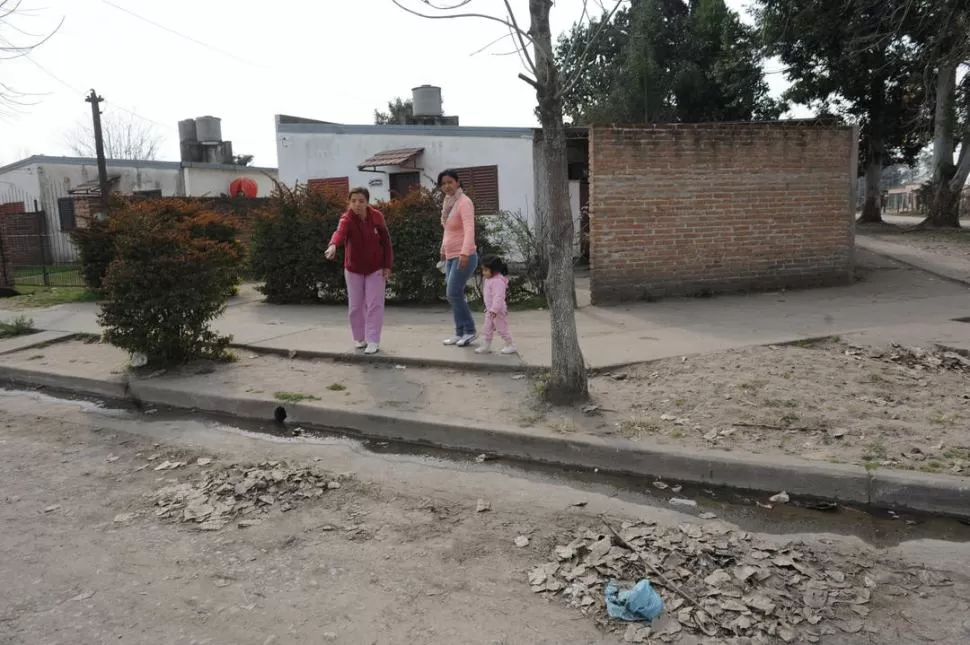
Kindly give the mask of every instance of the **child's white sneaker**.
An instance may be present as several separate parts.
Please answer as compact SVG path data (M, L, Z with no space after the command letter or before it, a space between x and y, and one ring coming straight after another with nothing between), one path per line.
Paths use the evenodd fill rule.
M367 346L367 342L362 340L357 340L359 341L355 341L355 348L358 350L362 350L366 348Z
M368 355L372 355L378 353L379 349L379 343L367 343L365 348L364 353Z
M488 354L492 351L490 342L485 342L483 345L475 349L475 354Z
M501 354L506 355L512 355L517 354L517 349L514 345L508 344L501 350Z

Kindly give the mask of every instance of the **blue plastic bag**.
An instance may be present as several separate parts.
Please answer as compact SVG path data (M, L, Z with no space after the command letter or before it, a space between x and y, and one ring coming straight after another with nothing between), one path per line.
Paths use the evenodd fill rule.
M663 600L651 586L648 580L644 579L639 581L631 590L619 591L616 582L612 580L605 586L605 599L608 613L611 617L626 621L643 621L650 622L659 616L664 610Z

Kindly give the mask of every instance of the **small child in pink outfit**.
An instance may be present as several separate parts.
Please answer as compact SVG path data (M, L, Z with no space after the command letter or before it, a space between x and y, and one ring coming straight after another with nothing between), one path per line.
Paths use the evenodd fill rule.
M513 343L508 324L508 311L506 299L508 286L508 268L506 264L501 258L494 256L488 256L482 259L482 272L484 279L483 298L486 311L484 328L482 334L484 344L476 349L476 353L483 354L491 352L491 343L496 330L505 343L501 353L507 355L516 354L517 350Z

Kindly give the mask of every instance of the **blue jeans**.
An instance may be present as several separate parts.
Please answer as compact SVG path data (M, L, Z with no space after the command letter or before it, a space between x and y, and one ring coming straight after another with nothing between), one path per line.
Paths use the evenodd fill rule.
M465 296L465 288L468 281L478 266L478 254L469 255L467 264L464 269L459 268L459 258L448 259L446 263L446 295L451 306L455 322L456 336L474 335L476 331L475 322Z

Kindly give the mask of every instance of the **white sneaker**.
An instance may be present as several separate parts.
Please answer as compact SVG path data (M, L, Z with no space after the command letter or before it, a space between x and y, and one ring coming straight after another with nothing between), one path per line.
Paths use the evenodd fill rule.
M485 342L482 346L475 349L475 354L487 354L491 353L491 342Z
M472 344L478 337L477 333L475 334L467 334L461 337L456 343L458 347L466 347Z
M455 336L447 339L442 342L446 346L457 346L463 337Z
M355 341L355 348L359 350L362 350L366 348L368 344L366 341L360 340L359 341Z
M380 348L378 343L367 343L364 352L365 354L372 355L378 353Z
M517 354L517 348L513 345L507 345L501 350L501 354L506 355L510 355Z

